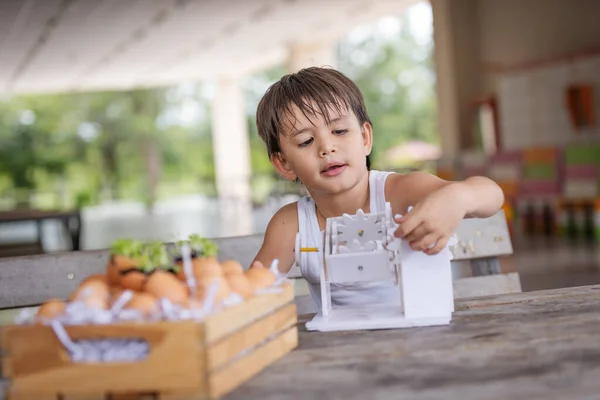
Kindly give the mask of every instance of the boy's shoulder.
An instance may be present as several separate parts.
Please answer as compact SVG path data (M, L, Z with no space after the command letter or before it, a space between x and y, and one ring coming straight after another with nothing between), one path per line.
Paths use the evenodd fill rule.
M284 225L288 229L297 230L298 226L298 200L290 203L286 204L278 209L270 219L268 228L276 228Z
M282 217L287 218L294 216L293 217L297 218L298 208L298 201L293 201L282 206L275 212L274 216Z

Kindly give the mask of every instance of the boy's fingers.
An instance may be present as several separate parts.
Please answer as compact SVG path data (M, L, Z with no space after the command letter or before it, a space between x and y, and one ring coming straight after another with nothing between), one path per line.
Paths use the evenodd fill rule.
M410 243L410 245L413 250L420 251L424 251L434 247L439 236L435 234L431 233L424 235L420 240L417 240Z
M419 241L429 234L430 232L426 230L424 224L421 224L407 235L403 238L406 240L410 242L417 242Z
M264 268L264 265L259 261L258 260L254 261L251 265L250 268Z
M430 249L425 250L426 255L427 254L432 255L439 253L441 250L445 248L449 238L444 236L438 239L436 244L435 245L435 246Z
M412 214L410 214L405 216L396 221L400 225L396 231L395 234L396 237L404 238L414 230L422 223L419 217Z

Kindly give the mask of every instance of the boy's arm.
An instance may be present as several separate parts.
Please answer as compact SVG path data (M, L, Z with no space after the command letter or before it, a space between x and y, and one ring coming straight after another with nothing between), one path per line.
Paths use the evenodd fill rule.
M486 177L472 177L463 181L449 182L427 173L418 172L404 175L393 175L389 177L390 181L386 186L386 198L390 199L394 213L399 213L403 215L400 219L395 219L400 225L395 235L409 241L411 246L415 250L422 250L429 254L435 254L445 247L448 240L462 219L466 217L472 217L485 218L493 215L501 208L504 201L504 196L502 191L496 183ZM410 213L406 212L409 205L414 207Z
M485 218L490 217L501 209L505 200L504 193L498 184L489 178L481 176L475 176L467 178L463 181L453 182L449 182L457 187L457 196L462 197L465 205L465 216L473 218Z
M291 268L295 260L294 250L296 234L298 231L298 223L297 204L296 202L285 205L277 211L271 219L266 229L263 243L251 266L256 266L256 264L261 264L268 269L274 259L278 259L278 268L280 272L287 273Z
M391 204L395 213L406 214L408 207L415 206L423 201L428 196L434 192L449 185L451 189L444 189L446 196L458 200L465 212L465 218L485 218L494 215L502 206L504 202L504 195L501 189L495 182L488 178L480 176L469 177L463 181L446 181L434 175L422 172L413 172L404 175L400 174L393 174L388 178L390 182L386 184L386 198L392 199Z

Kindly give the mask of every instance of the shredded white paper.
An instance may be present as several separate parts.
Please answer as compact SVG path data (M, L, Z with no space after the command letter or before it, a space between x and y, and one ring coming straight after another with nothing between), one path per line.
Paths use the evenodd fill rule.
M190 293L192 296L196 296L197 287L195 277L193 273L191 254L191 250L188 243L184 243L181 247L181 252L184 270L184 273L186 277L186 281L190 289Z
M122 362L130 362L141 361L145 359L149 353L150 349L148 343L144 340L128 339L118 339L80 340L76 342L71 340L61 323L55 320L51 325L57 337L69 353L71 360L76 363L99 363Z

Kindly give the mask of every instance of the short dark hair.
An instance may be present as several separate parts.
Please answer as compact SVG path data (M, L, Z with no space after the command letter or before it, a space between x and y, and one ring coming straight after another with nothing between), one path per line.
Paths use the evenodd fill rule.
M291 106L296 105L308 119L317 114L322 115L329 124L330 118L327 106L333 106L339 113L343 108L353 111L361 125L366 122L372 125L371 121L368 115L362 94L357 86L350 79L340 72L332 68L318 67L309 67L294 73L286 75L267 89L257 108L256 119L258 134L265 143L269 157L281 152L279 136L287 116L293 115Z

